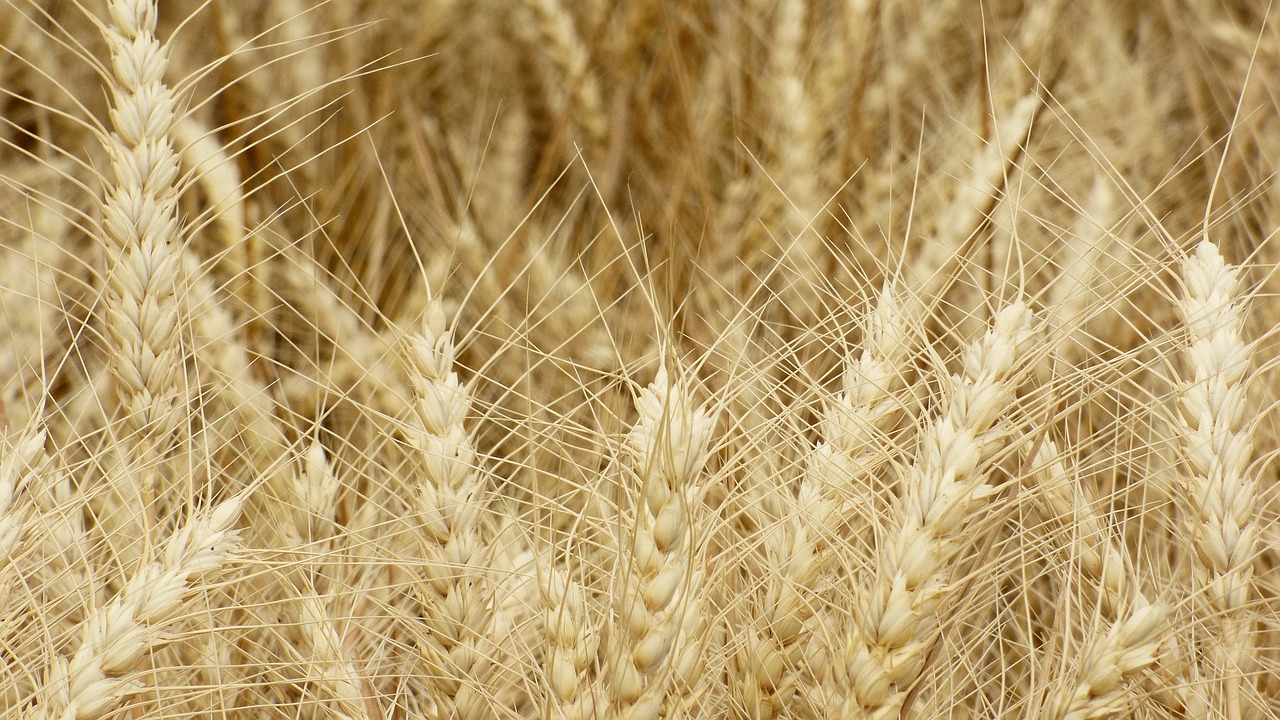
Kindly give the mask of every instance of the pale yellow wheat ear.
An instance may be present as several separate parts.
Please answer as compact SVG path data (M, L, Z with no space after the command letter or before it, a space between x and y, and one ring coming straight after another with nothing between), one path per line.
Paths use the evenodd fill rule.
M1232 719L1256 716L1259 709L1242 704L1241 688L1252 671L1253 566L1260 538L1257 518L1258 488L1250 468L1253 451L1248 425L1248 397L1246 379L1250 369L1250 348L1244 337L1245 309L1237 268L1226 263L1215 243L1205 240L1198 244L1182 267L1184 292L1177 305L1186 331L1186 373L1179 399L1181 453L1189 476L1184 483L1185 529L1195 550L1190 559L1197 594L1191 605L1208 638L1202 640L1201 673L1210 683L1200 694L1205 707Z
M628 461L626 493L631 504L618 520L616 545L622 565L616 571L610 593L612 615L605 648L606 698L611 713L630 718L656 718L689 711L685 704L696 699L686 694L698 684L697 665L681 662L688 648L681 645L695 641L697 637L682 631L687 621L698 622L701 570L693 564L702 540L696 535L703 526L694 505L702 472L710 449L713 417L692 398L692 389L680 368L670 373L663 365L652 384L640 391L635 401L638 417L625 442Z
M533 19L538 33L539 47L548 57L558 76L553 79L553 90L568 122L575 131L572 141L581 145L592 159L602 158L608 141L608 127L600 82L589 62L588 49L580 31L575 27L575 17L567 5L558 0L525 0L523 4ZM521 18L516 21L523 25L525 19Z
M413 482L407 489L414 495L410 503L412 522L424 563L416 572L422 573L415 587L423 622L418 641L430 695L445 716L489 718L498 710L490 704L501 701L502 691L493 685L495 648L492 638L497 588L485 571L495 560L492 556L494 529L485 510L490 493L464 421L471 408L469 392L456 375L453 341L441 303L430 300L418 330L406 339L405 352L415 399L414 412L406 427L412 449Z
M37 718L97 718L110 713L121 700L145 687L132 673L142 657L163 642L162 629L194 589L192 583L206 573L220 568L238 544L238 533L231 528L238 519L245 498L239 496L223 502L193 518L176 530L160 549L159 559L141 567L129 578L113 600L90 610L78 625L76 646L71 656L54 656L44 674L32 711Z
M181 225L177 215L179 162L170 133L180 102L165 83L166 50L155 35L158 8L149 1L123 0L109 4L110 23L101 28L111 53L111 130L102 138L114 175L102 199L101 238L107 252L104 316L112 371L121 403L119 433L125 446L119 477L111 478L146 534L150 532L150 518L157 492L166 490L158 465L184 417L180 405L186 401L178 298L181 294Z
M548 709L555 708L567 720L584 720L595 717L605 709L603 689L594 676L600 641L600 630L590 609L585 588L567 575L563 569L556 568L547 573L543 595L544 608L543 629L549 644L545 667Z
M1073 678L1065 681L1059 690L1053 693L1041 710L1040 718L1058 720L1086 720L1127 715L1132 704L1129 683L1135 675L1156 662L1156 656L1169 609L1156 605L1140 605L1124 613L1119 621L1109 629L1092 637L1080 648Z
M864 712L871 717L889 717L900 712L936 639L939 612L955 572L953 566L968 528L995 490L988 480L992 455L1009 441L1012 428L1000 417L1014 394L1016 380L1037 345L1037 321L1025 304L1015 303L998 310L986 335L964 350L963 374L950 377L944 402L922 430L917 456L903 479L899 494L888 509L888 532L879 541L880 557L856 597L858 604L847 657L850 684L840 705L848 712Z
M27 521L28 505L20 495L37 469L37 462L43 453L46 436L46 430L33 428L22 433L14 433L5 437L3 453L0 457L0 559L5 571L9 571L15 552L22 541Z

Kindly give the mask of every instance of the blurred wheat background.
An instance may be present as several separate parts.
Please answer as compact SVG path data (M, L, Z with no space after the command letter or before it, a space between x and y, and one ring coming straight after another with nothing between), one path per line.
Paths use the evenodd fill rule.
M12 719L610 718L1266 718L1280 716L1280 532L1276 525L1277 296L1280 21L1265 3L1228 0L703 0L95 1L7 0L0 10L0 713Z

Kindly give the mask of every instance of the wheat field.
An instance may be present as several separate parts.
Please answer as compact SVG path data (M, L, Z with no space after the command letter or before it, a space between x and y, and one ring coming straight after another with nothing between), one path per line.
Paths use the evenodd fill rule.
M863 719L1280 718L1280 527L1277 523L1280 206L1280 19L1266 3L1241 0L386 0L39 0L5 0L0 8L0 717L58 720L857 718Z

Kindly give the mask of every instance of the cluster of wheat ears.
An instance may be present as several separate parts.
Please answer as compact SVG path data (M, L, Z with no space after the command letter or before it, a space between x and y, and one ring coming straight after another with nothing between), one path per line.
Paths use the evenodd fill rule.
M1253 0L628 0L273 0L11 0L0 4L0 706L4 718L238 719L941 718L1263 718L1280 716L1280 531L1276 528L1278 299L1280 19Z

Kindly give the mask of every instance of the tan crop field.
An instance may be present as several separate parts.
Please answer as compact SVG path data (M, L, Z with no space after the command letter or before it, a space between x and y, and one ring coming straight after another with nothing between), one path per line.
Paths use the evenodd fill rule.
M1277 522L1280 278L1280 11L1246 0L331 0L4 0L0 27L0 717L75 720L875 719L1256 719L1280 717L1280 527Z

